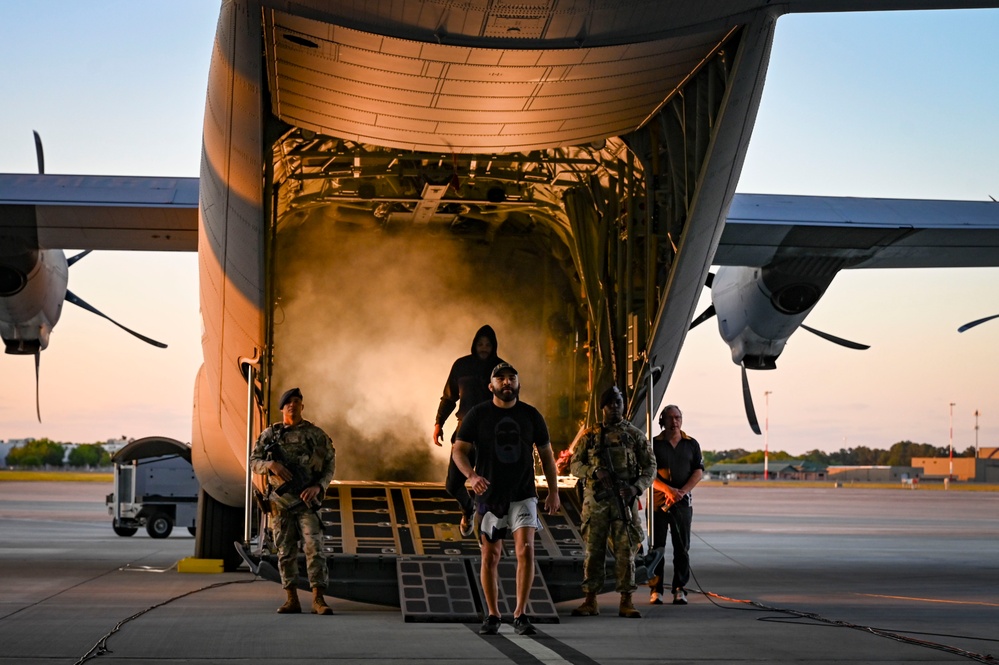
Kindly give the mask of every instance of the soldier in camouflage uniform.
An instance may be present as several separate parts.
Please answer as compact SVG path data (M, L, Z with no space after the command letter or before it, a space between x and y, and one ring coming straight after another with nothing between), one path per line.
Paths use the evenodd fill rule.
M328 580L327 564L322 549L323 525L316 511L335 472L335 451L330 438L322 429L302 418L303 399L300 389L294 388L282 394L279 404L284 419L261 432L250 458L252 472L267 476L269 502L282 584L287 594L287 600L276 612L281 613L301 613L297 590L299 540L303 542L307 563L308 577L313 595L312 613L326 615L333 613L323 599Z
M575 616L590 616L599 614L596 596L604 587L606 552L609 546L615 558L616 589L621 595L619 616L640 619L641 615L633 605L632 594L636 589L634 560L642 541L643 530L636 520L632 507L636 498L651 487L656 470L652 449L645 434L623 418L624 405L622 393L615 387L611 387L601 395L602 423L584 433L575 448L571 460L571 473L586 482L584 495L581 532L586 542L583 589L586 595L583 604L571 612Z

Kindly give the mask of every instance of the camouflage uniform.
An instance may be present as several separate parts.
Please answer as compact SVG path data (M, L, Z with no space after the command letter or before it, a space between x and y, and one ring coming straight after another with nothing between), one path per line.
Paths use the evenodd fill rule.
M637 513L629 506L625 517L622 521L617 500L614 495L599 501L596 496L602 485L596 479L596 471L608 468L604 448L608 451L613 469L609 469L619 481L636 487L640 496L650 487L657 468L651 447L644 433L626 420L608 425L600 425L587 431L576 444L571 460L571 473L586 482L583 505L581 530L586 543L583 590L588 593L602 593L605 577L606 552L609 546L615 558L616 592L630 593L636 590L634 560L645 531L635 518Z
M300 501L291 507L286 506L291 495L280 498L272 491L283 483L281 479L267 472L265 448L275 440L276 432L280 432L279 441L287 468L297 466L310 472L311 485L317 485L325 492L333 477L335 469L335 451L330 438L323 430L305 419L296 425L288 426L278 423L262 431L251 455L251 467L254 473L267 476L271 507L271 520L277 551L279 569L283 588L293 588L297 581L299 541L303 541L307 563L309 583L312 588L326 588L328 580L328 570L322 550L323 526L317 514Z

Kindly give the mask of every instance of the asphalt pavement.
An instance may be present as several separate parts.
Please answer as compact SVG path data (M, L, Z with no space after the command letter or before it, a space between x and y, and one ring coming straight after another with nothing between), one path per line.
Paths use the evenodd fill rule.
M558 604L559 623L540 625L536 637L516 636L508 622L495 637L478 636L478 624L406 623L396 609L329 599L334 617L275 614L284 594L277 584L253 578L250 573L178 574L176 561L193 555L194 540L184 529L158 541L141 532L128 539L114 535L104 503L109 484L0 481L0 665L99 662L156 664L197 663L346 663L411 665L449 663L590 664L713 663L942 663L999 662L999 494L986 492L770 487L751 482L699 486L694 493L693 578L688 606L648 606L644 587L636 595L642 619L618 618L616 594L602 594L599 617L571 617L576 601Z

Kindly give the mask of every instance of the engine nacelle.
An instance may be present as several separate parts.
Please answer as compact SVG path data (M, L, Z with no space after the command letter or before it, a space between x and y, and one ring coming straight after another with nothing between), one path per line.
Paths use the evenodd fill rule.
M774 369L788 338L802 323L831 282L833 275L797 275L785 269L732 266L724 266L719 269L712 282L711 295L721 336L730 347L733 362L751 369Z
M33 265L25 271L25 256L21 255L10 261L5 258L0 270L3 275L3 291L0 295L0 337L4 341L6 353L32 355L47 348L50 333L60 318L68 284L68 262L63 250L38 250L31 253L35 258Z

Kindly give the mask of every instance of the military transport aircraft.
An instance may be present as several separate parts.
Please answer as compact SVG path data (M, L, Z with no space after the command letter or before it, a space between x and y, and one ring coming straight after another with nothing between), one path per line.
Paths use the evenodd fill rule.
M40 355L68 294L64 248L198 251L204 361L196 380L192 433L193 463L202 488L196 554L238 564L232 542L244 540L250 496L246 475L247 445L273 415L273 396L305 365L321 366L340 349L378 343L377 329L393 311L343 305L342 292L360 289L403 299L432 314L441 299L475 284L473 297L488 298L522 330L521 347L554 431L571 433L595 417L595 388L615 382L627 391L629 417L640 422L664 392L712 264L728 264L711 281L720 331L743 368L770 367L839 269L869 265L995 265L999 207L992 203L740 196L735 191L760 102L777 17L797 12L993 7L999 2L926 0L662 2L658 0L460 4L420 0L361 2L235 0L222 3L209 75L200 179L124 178L37 174L0 176L0 329L9 352ZM349 369L358 389L385 400L388 365ZM378 514L400 520L415 488L384 485ZM429 314L405 324L430 335L446 323ZM364 487L337 500L363 505ZM374 472L368 481L415 480ZM317 382L313 400L335 399Z

